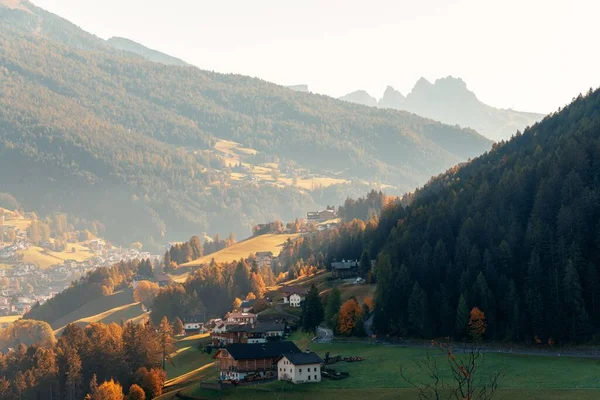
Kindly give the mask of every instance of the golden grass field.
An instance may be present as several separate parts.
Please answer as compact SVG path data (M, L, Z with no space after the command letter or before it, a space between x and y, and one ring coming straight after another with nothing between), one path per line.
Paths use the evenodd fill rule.
M315 189L328 187L334 185L345 184L350 182L344 179L333 178L327 177L315 177L317 178L304 179L298 178L296 187L298 187L307 190L315 190ZM292 178L280 178L280 181L290 186L294 183Z
M225 263L235 261L248 256L257 252L270 251L276 256L281 252L283 245L288 239L293 240L297 238L300 234L266 234L239 242L230 247L208 255L186 264L183 264L182 267L195 267L210 263L212 259L219 263Z
M225 140L218 140L214 148L221 153L221 157L227 166L232 166L237 165L240 161L240 155L253 155L257 154L257 151L253 149L241 147L239 143L231 141Z
M92 316L97 316L109 312L109 313L122 310L122 307L134 304L133 292L130 288L125 290L119 291L107 296L100 297L88 302L71 312L50 323L53 329L57 330L65 326L70 323L86 319ZM134 318L132 316L128 318ZM108 316L109 314L104 315Z
M250 170L250 174L254 175L259 181L266 182L274 182L272 172L278 170L279 167L277 163L266 163L259 166L243 162L243 157L257 154L257 150L241 147L240 143L224 140L219 140L215 145L214 149L219 152L222 159L228 167L239 165L240 162ZM296 187L306 190L313 190L339 184L349 183L349 180L327 177L317 177L305 179L299 178L296 181ZM278 183L283 185L292 186L295 181L290 177L280 176ZM238 181L244 179L247 174L239 173L231 173L231 179Z
M139 322L144 314L140 303L133 303L121 306L120 306L98 314L89 316L72 322L83 327L84 327L92 323L98 322L106 324L109 324L113 322L120 324L124 321L134 320ZM55 335L59 335L66 326L62 326L54 331Z
M5 214L11 214L7 217L5 217L4 226L14 227L18 229L25 231L29 226L31 224L31 220L25 218L21 216L17 216L14 212L4 209L0 209L0 213L1 212Z
M28 249L19 251L18 253L23 255L23 261L37 264L41 268L50 268L52 265L61 264L68 259L72 259L81 262L93 257L95 255L87 248L80 244L74 244L68 243L66 251L60 252L55 252L41 248L42 247L32 246ZM71 252L72 247L76 249L75 253Z
M21 318L21 316L17 315L15 316L0 316L0 324L9 323L11 323Z

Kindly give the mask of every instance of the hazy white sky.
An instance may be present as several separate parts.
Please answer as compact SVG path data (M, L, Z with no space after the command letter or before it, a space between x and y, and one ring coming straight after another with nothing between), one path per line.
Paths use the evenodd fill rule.
M600 1L594 0L342 0L101 0L32 0L35 4L66 18L100 37L122 36L183 59L204 69L248 75L285 85L308 84L311 91L340 96L356 89L364 89L379 99L388 84L406 94L421 75L431 81L449 75L462 77L482 101L494 106L530 111L549 112L567 103L579 93L600 86L600 53L598 49Z

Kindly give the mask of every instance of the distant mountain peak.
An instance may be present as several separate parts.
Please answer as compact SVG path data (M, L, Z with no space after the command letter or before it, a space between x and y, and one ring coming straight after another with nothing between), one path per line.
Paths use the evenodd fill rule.
M450 75L444 78L440 78L436 80L434 86L442 86L455 88L457 89L468 90L467 87L466 83L460 77L456 77L456 78Z
M413 91L417 88L431 87L432 85L433 84L426 79L427 78L421 77L416 83L413 89Z
M402 109L407 98L400 92L396 90L391 86L387 86L383 96L378 103L378 107L383 108Z
M364 90L357 90L339 98L341 100L353 103L367 106L376 107L378 102L376 98L372 97L369 93Z
M385 92L384 93L384 97L387 94L398 94L403 96L404 97L401 92L398 91L393 87L389 85L386 88Z
M433 97L437 99L444 98L454 101L474 102L478 102L476 95L468 89L466 83L460 78L456 78L452 76L447 76L447 77L437 79L434 84L432 84L424 78L419 79L412 91L408 96L411 97L421 98L423 96L428 97Z
M416 83L409 94L405 96L391 86L387 86L383 96L378 102L362 90L358 90L340 98L340 99L360 104L382 108L402 110L445 123L473 129L493 140L497 141L510 138L517 130L521 130L544 118L541 114L499 109L485 104L478 99L475 93L468 88L466 83L462 78L449 75L438 79L433 83L422 76Z

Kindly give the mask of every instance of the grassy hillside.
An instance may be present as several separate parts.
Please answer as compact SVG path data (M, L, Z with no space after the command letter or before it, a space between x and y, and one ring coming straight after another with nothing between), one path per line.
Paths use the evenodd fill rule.
M140 317L144 315L144 312L140 303L131 303L108 310L98 314L85 317L71 322L84 327L92 323L102 323L106 324L115 323L119 324L131 320L137 321ZM55 330L54 333L58 336L62 332L66 325Z
M123 307L133 306L133 291L127 288L126 290L120 291L108 296L103 296L86 303L70 313L54 321L50 322L51 327L56 330L61 328L72 322L80 321L97 316L101 319L110 315L108 314L103 317L101 315L108 312L121 311ZM131 316L127 319L135 317ZM90 321L94 323L98 321Z
M18 254L23 255L23 262L28 262L36 264L42 268L47 268L57 264L62 264L65 260L72 259L81 262L93 257L95 255L88 248L80 244L74 244L68 243L68 250L60 252L56 252L36 246L32 246L25 250L18 251ZM76 251L73 253L71 248L75 248Z
M227 263L245 258L258 252L264 252L271 251L275 256L279 255L284 244L289 240L294 240L300 234L265 234L242 241L237 243L232 246L200 258L189 263L181 265L184 267L195 267L210 263L213 259L218 263Z
M31 220L21 215L18 215L14 212L0 207L0 213L6 214L4 222L4 226L10 227L14 227L22 231L24 231L28 228L31 223Z
M400 191L409 190L448 167L486 151L492 143L475 132L437 123L405 112L361 107L324 96L298 92L257 79L149 62L136 55L111 48L104 41L23 0L14 8L0 7L0 127L0 177L4 191L13 194L24 207L43 214L61 209L87 220L98 220L107 227L106 238L124 245L137 240L158 245L166 241L183 240L198 232L236 233L241 238L249 233L253 224L271 220L291 220L318 206L341 203L351 192L368 190L363 181L390 184ZM238 143L235 153L258 180L232 169L235 156L226 161L217 143Z

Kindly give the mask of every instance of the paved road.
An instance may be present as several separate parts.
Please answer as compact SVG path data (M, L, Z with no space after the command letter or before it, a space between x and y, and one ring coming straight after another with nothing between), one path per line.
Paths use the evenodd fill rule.
M485 344L477 350L486 353L512 354L557 357L570 357L591 358L600 359L600 348L576 349L565 348L561 349L542 349L518 347L512 348L504 346L497 346L493 344ZM341 343L367 343L386 346L391 346L415 348L433 348L431 342L424 341L402 340L391 340L387 338L370 341L369 339L348 341L344 340L338 341ZM458 343L454 342L451 347L455 353L471 351L473 347L469 344Z
M317 335L314 340L317 343L328 343L332 342L334 337L333 332L332 330L324 327L319 326L317 331Z

